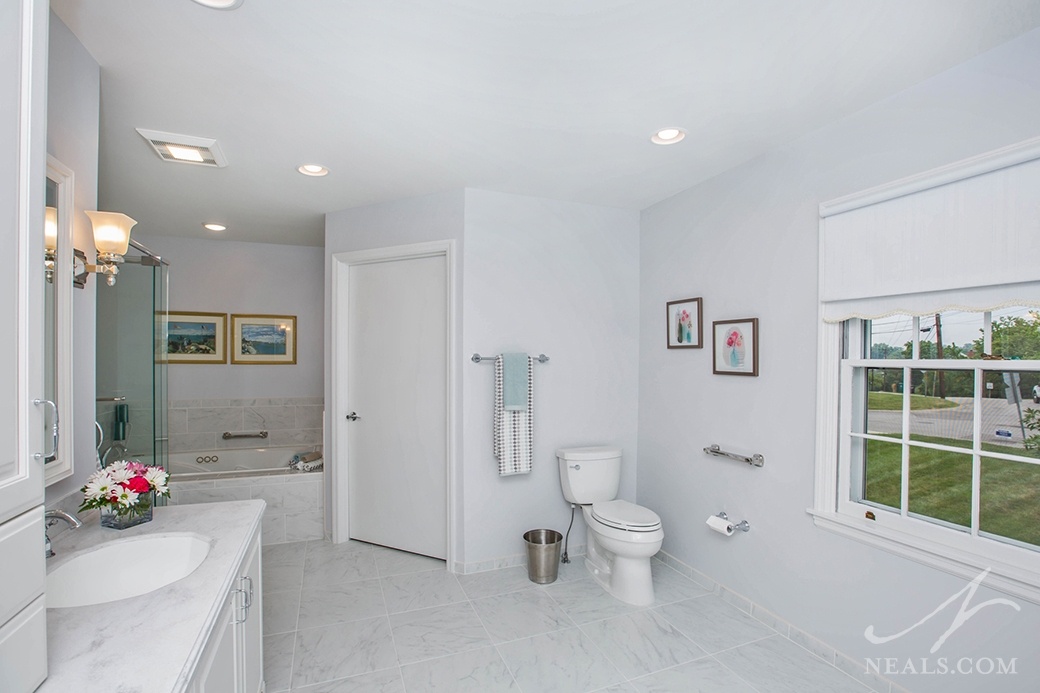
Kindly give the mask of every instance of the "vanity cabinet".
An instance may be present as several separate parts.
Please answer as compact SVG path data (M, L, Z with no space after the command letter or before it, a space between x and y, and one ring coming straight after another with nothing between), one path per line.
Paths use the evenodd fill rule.
M189 689L189 693L261 693L263 680L262 625L262 604L260 566L260 537L258 532L250 543L250 549L235 575L233 585L224 602L220 614L210 635Z

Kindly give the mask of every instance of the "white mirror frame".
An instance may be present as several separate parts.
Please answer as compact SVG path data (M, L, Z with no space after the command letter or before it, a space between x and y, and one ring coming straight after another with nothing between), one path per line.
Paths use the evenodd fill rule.
M50 485L73 474L73 333L73 280L74 268L72 219L74 212L74 176L73 171L49 154L47 160L47 178L56 184L57 213L57 245L53 287L55 298L55 372L54 377L56 402L59 421L59 431L56 460L45 464L45 484Z

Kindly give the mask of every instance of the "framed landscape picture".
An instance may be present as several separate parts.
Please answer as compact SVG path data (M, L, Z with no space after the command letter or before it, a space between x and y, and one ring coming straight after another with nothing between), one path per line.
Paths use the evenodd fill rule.
M227 347L226 338L227 314L184 311L168 313L167 348L167 362L173 364L222 364L227 362Z
M232 341L231 364L261 364L272 365L277 364L290 365L296 363L296 316L232 314L231 319Z
M702 331L703 320L702 315L702 298L698 297L671 301L666 303L667 324L667 348L703 348Z
M745 319L713 321L713 374L758 376L758 318L749 318Z

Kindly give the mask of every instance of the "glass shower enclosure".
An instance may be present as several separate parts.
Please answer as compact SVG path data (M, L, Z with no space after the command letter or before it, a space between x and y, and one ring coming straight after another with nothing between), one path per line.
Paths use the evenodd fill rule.
M141 244L131 240L131 246L121 266L114 287L100 281L97 290L96 348L96 414L99 458L103 464L119 459L134 459L148 465L160 465L168 469L167 392L167 371L166 348L168 304L168 264Z

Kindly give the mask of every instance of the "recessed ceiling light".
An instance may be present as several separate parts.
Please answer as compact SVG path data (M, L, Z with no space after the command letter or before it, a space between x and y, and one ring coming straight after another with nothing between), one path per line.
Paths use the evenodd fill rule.
M224 231L228 228L224 225L216 223L206 223L202 225L206 229L211 231L218 232Z
M301 173L305 175L317 177L324 176L329 173L329 169L321 165L313 164L306 164L299 166L297 170Z
M234 9L241 5L244 0L194 0L199 4L209 8L221 10L229 10Z
M680 128L671 127L669 128L664 128L658 131L651 137L651 141L656 144L662 145L673 144L682 140L685 136L686 132Z

